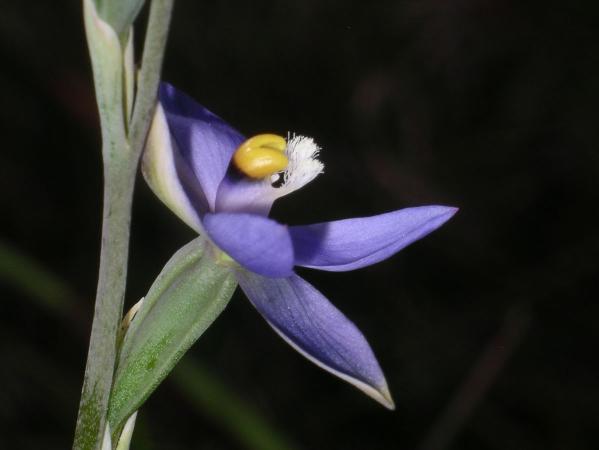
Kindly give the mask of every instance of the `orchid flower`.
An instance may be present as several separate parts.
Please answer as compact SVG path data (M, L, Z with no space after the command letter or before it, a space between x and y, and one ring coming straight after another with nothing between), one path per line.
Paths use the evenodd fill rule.
M458 209L444 206L428 206L408 208L369 217L332 221L303 226L286 226L267 217L274 201L304 186L323 172L323 165L318 159L319 148L310 137L290 136L286 139L273 135L260 135L248 140L224 121L170 85L162 84L159 91L159 100L142 163L144 177L156 195L188 225L209 242L214 263L229 267L251 303L281 337L301 354L322 368L347 381L392 410L394 406L384 375L368 343L360 331L314 287L294 272L294 267L299 266L328 271L348 271L371 265L387 258L436 229L453 216Z

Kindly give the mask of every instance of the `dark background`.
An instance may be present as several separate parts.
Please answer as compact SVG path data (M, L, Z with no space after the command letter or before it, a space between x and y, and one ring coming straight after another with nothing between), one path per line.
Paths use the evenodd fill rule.
M349 273L300 272L361 327L379 358L399 407L391 413L349 386L310 364L279 339L239 292L224 313L183 360L196 363L287 442L286 448L318 450L563 449L599 449L598 305L595 287L599 254L597 207L599 203L599 8L596 1L421 0L360 2L309 0L291 1L178 1L175 9L163 76L247 134L294 131L314 137L321 146L327 173L297 194L276 203L274 217L295 224L372 214L420 204L459 205L461 212L443 228L389 260L367 269ZM2 0L0 7L0 204L2 256L0 260L0 448L65 449L71 445L92 313L98 257L101 208L100 140L79 1L57 2ZM188 388L196 380L210 394L211 388L188 373L176 372L143 407L132 449L259 449L236 430L245 419L219 413L219 402L238 409L231 400L196 401ZM194 234L156 200L141 178L135 200L128 305L143 295L169 256ZM143 36L143 14L136 35Z

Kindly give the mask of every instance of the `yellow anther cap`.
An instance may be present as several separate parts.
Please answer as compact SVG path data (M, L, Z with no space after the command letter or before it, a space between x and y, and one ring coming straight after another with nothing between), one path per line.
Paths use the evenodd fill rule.
M233 161L235 165L242 173L251 178L257 179L266 177L282 171L288 166L288 160L284 152L287 144L285 138L274 134L261 134L250 138L241 144L233 155Z

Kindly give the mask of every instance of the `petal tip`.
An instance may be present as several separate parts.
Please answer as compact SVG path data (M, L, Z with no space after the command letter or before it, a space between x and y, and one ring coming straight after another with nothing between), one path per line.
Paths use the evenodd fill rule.
M432 220L437 224L436 228L437 228L444 224L452 218L452 217L461 209L457 207L440 205L432 207L436 209L436 211Z
M459 207L447 207L448 209L448 213L452 216L456 214L460 209Z
M391 395L389 388L385 385L383 388L378 391L381 397L376 399L383 405L383 406L392 411L396 410L396 406L394 401Z
M449 218L456 214L460 209L459 207L440 205L436 206L433 206L433 208L436 208L439 216L448 216L448 219Z
M351 385L352 384L374 400L386 408L391 411L395 410L396 406L386 382L382 386L378 387L361 382L355 382L358 380L350 381Z

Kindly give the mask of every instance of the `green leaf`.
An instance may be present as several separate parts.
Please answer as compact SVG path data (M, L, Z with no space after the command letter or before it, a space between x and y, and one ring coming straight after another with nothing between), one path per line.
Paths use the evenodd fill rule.
M109 407L109 422L114 432L118 432L131 414L136 411L173 368L182 356L222 312L230 299L237 285L236 281L230 269L215 262L212 249L200 237L178 251L166 265L154 283L135 317L132 321L123 341Z

